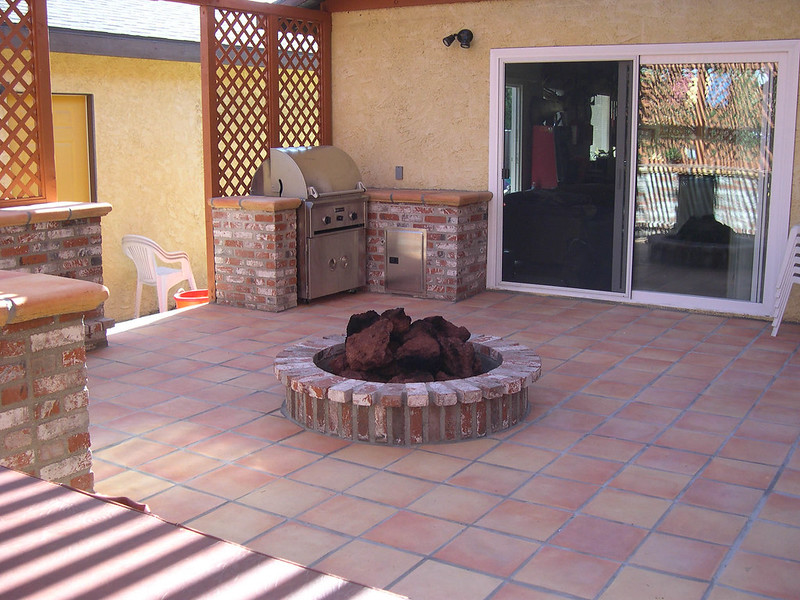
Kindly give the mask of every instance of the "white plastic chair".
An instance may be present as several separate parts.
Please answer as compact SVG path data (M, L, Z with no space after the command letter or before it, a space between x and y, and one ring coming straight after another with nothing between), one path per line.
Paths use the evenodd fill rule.
M776 336L779 328L786 308L793 284L800 284L800 223L791 228L779 275L779 279L777 287L774 317L772 327L772 336Z
M189 289L193 290L197 289L187 253L182 251L172 252L166 252L155 242L145 237L137 235L126 235L122 237L122 250L135 264L137 271L137 282L135 302L135 318L140 317L140 309L142 285L150 285L156 287L159 308L159 312L164 312L168 310L167 292L174 286L184 281L188 281ZM181 268L175 268L159 265L156 259L169 264L179 263Z

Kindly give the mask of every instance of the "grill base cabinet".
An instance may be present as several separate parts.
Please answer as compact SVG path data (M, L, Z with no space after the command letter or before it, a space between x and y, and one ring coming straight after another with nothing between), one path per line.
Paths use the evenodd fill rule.
M366 230L361 227L356 229L323 234L308 238L302 253L298 253L298 298L306 300L316 298L343 291L352 290L366 285Z
M386 291L424 296L426 291L425 271L426 257L426 230L397 228L385 230L385 284Z

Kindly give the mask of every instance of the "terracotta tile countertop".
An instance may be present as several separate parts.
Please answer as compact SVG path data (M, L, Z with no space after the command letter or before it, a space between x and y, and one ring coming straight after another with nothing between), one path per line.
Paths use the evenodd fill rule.
M112 205L107 203L53 202L0 209L0 227L22 225L52 221L60 221L104 216L111 211Z
M0 271L0 325L30 321L38 318L66 314L85 312L95 308L108 298L109 292L105 286L91 282L43 274L36 274L14 271Z
M417 189L368 189L366 193L370 201L381 202L432 205L441 205L455 207L478 203L488 203L493 197L492 193L487 191L431 190ZM213 208L241 209L246 210L268 212L274 212L294 209L300 206L301 200L297 198L256 196L237 196L233 197L210 198L209 203Z
M401 596L368 588L285 561L273 558L165 521L155 516L89 494L0 467L0 563L3 567L0 583L0 598L38 597L51 599L72 598L128 598L142 600L153 598L265 598L305 600L323 599L328 600L400 600Z

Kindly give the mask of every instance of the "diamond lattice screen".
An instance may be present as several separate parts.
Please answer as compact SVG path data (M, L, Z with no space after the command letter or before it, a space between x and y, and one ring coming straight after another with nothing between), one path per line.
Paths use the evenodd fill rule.
M321 24L276 16L223 9L214 9L214 62L211 82L215 105L212 110L215 160L218 169L213 196L235 196L248 194L253 173L268 156L270 147L324 144L322 137L320 53L319 39Z
M37 99L34 34L34 4L18 0L0 0L0 200L33 198L42 198L45 194L42 172L40 129L37 113Z
M279 119L280 141L283 147L320 145L321 141L321 126L322 112L320 86L320 54L319 49L320 27L318 23L288 19L281 19L278 26L279 83L280 87Z

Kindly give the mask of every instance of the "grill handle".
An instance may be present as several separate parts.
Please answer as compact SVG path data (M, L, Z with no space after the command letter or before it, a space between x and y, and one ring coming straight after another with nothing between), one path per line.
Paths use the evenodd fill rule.
M308 195L312 198L323 198L333 196L342 196L351 193L361 193L366 192L366 188L361 181L358 181L356 189L350 190L341 190L329 192L319 192L312 186L308 186Z

